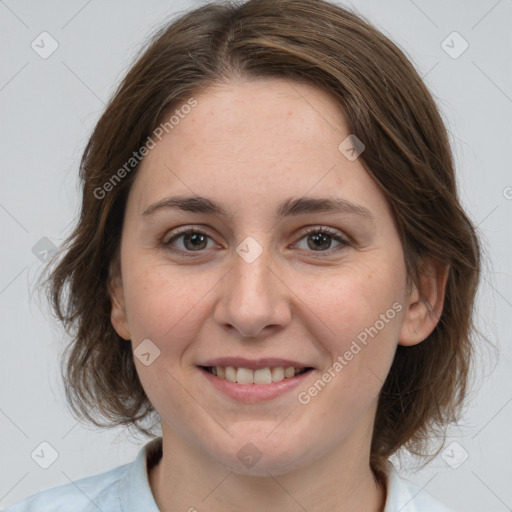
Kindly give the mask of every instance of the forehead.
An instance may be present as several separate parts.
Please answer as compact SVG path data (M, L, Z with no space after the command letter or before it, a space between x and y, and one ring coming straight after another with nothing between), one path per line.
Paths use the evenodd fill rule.
M348 195L372 198L367 189L375 185L365 170L360 160L350 161L342 155L337 146L350 134L342 109L331 95L313 85L272 78L253 80L239 80L215 85L194 96L197 105L180 116L179 121L146 156L141 165L133 187L138 211L142 212L150 203L161 199L170 191L188 195L214 196L233 199L235 210L244 205L260 208L277 198L306 195L310 192L325 195L339 190ZM180 109L178 105L170 114Z
M202 115L212 117L217 125L221 124L229 128L241 124L245 125L257 122L272 121L272 127L278 128L283 125L289 123L289 118L295 115L294 122L298 117L306 122L303 127L294 123L294 133L303 133L303 128L313 124L320 128L338 131L346 128L341 106L331 94L311 83L300 82L281 78L259 78L241 78L213 84L197 96L199 109L194 109L196 114L200 110ZM279 118L283 123L275 123ZM262 106L268 107L262 110ZM209 129L205 125L203 129ZM251 113L251 117L246 116Z
M317 158L316 152L329 148L336 150L341 138L348 130L341 108L329 94L314 86L276 78L266 79L261 78L256 80L237 80L213 85L198 95L194 95L197 105L179 119L174 115L176 124L165 138L166 142L150 153L146 158L148 164L161 156L165 157L168 150L188 161L197 157L203 162L232 158L238 161L273 162L280 157L286 157L287 161ZM180 111L179 105L173 111Z

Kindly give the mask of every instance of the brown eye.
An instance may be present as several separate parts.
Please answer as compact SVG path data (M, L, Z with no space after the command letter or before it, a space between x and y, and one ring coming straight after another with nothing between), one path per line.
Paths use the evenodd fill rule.
M182 235L184 237L183 239L184 245L187 249L192 250L199 250L205 248L207 244L206 243L207 238L205 235L197 233L188 234Z
M191 229L177 233L167 241L163 243L165 247L173 251L180 252L199 252L207 248L207 242L210 237L202 232ZM182 247L178 248L174 247L174 243L182 238Z
M331 250L332 240L336 241L339 245L333 249L334 251L342 248L348 245L350 245L348 241L342 237L337 232L326 227L322 228L315 228L304 233L301 239L306 239L307 248L312 250L314 252L326 252Z
M332 237L330 235L323 233L316 233L308 236L307 241L308 239L308 247L314 249L329 249L331 245L332 241Z

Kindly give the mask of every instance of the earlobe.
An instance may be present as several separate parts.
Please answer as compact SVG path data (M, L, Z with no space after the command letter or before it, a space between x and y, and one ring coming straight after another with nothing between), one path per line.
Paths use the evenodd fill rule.
M416 345L426 339L433 331L438 323L442 313L447 281L449 273L449 266L441 264L435 264L431 261L427 261L422 267L420 276L420 288L413 283L403 320L398 343L399 345L408 346Z
M120 276L117 275L111 279L109 289L112 307L111 312L111 322L116 332L125 340L130 340L131 338L130 332L128 326L124 296L123 288Z

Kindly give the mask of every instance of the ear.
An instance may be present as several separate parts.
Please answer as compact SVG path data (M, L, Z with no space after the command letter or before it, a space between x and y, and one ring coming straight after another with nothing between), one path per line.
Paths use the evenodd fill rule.
M449 272L449 266L435 262L431 260L425 260L420 269L420 288L413 283L406 308L398 341L398 345L409 346L416 345L427 338L433 331L439 321L443 309L446 285Z
M111 312L111 322L116 332L125 340L130 340L131 338L130 332L128 326L122 281L119 269L119 264L113 263L110 268L109 287L109 293L111 300L112 307Z

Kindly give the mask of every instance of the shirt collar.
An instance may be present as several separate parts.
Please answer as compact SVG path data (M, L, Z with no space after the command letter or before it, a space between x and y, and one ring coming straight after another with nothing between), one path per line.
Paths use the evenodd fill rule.
M120 483L120 498L124 512L138 512L142 509L146 512L159 512L158 508L151 490L148 477L148 469L158 463L162 455L162 437L157 437L141 448L135 460L123 477ZM386 481L386 500L383 512L395 512L399 510L403 512L413 512L417 511L414 501L415 497L404 483L391 461L385 460L383 469Z
M151 489L148 477L148 469L158 462L162 454L162 438L159 437L152 440L141 448L134 462L130 465L128 470L120 481L120 499L122 506L122 510L125 512L160 512L154 499Z

